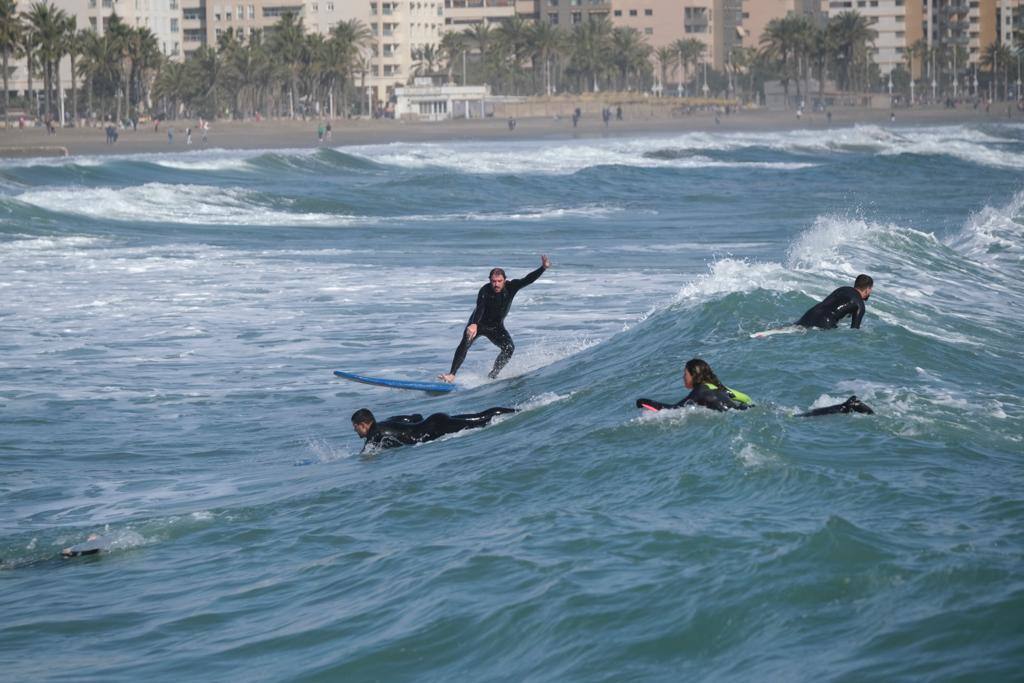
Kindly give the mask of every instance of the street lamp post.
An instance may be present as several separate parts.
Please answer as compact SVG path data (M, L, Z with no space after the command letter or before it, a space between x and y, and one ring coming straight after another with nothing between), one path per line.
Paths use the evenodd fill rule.
M973 87L972 95L976 97L977 96L978 88L979 84L977 76L977 68L975 64L974 68L974 72L973 79L972 83Z
M705 99L707 99L709 91L709 86L707 80L707 61L704 64L704 82L702 88L703 94Z
M681 98L682 96L682 86L683 88L682 79L682 75L677 85L677 96ZM678 60L681 71L685 71L683 64L682 52L680 49L678 56Z

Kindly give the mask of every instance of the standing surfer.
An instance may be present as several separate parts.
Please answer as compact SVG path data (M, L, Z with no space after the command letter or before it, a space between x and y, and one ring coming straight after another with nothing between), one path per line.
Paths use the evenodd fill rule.
M541 255L541 266L521 279L507 280L504 270L500 268L493 268L489 275L489 283L481 287L478 293L476 306L467 323L460 343L455 352L449 373L438 376L445 382L453 382L456 374L462 364L471 345L478 336L484 336L500 350L492 369L488 375L492 379L496 378L502 369L507 364L514 352L514 343L503 322L509 311L513 299L518 291L536 281L552 264L546 255Z

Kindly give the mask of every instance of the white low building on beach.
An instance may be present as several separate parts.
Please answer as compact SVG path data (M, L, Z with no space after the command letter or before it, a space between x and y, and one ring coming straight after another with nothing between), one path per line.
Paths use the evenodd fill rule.
M486 101L490 91L487 85L474 86L432 85L429 78L423 78L415 85L395 88L394 94L396 99L395 110L395 117L401 119L410 119L424 121L435 121L459 118L483 118L488 114Z

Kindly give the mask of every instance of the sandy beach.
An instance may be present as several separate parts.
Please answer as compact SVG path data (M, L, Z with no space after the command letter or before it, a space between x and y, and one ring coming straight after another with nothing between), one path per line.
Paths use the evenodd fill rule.
M983 109L962 108L953 110L941 108L898 109L893 123L889 111L858 108L834 108L830 123L824 113L805 113L799 120L795 113L754 110L718 116L718 124L711 112L697 112L689 116L628 118L605 126L597 116L584 117L575 130L569 118L518 118L515 130L509 130L507 119L497 118L432 122L412 122L389 120L333 120L331 140L324 143L333 146L458 140L519 139L567 139L692 132L815 129L856 125L947 125L965 123L1024 121L1020 113L997 103L987 115ZM115 145L105 144L104 128L64 128L49 136L43 128L0 130L0 157L17 157L185 152L204 149L195 121L179 120L161 124L157 131L151 123L136 130L122 130ZM319 120L311 119L305 121L284 119L256 121L217 121L212 123L206 148L237 149L271 149L316 147ZM192 145L186 145L185 128L193 127ZM167 126L174 127L174 143L168 143Z

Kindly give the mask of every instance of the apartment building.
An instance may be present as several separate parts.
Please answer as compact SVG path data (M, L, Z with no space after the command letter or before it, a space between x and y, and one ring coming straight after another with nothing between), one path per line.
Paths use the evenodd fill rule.
M924 0L824 0L821 5L823 10L830 19L843 12L855 11L868 19L872 29L878 33L874 44L873 61L878 65L882 75L886 76L899 66L906 64L906 54L909 48L924 36L923 20L924 16ZM919 65L915 65L915 76L920 76Z
M532 0L528 2L513 0L444 0L444 17L446 30L461 31L474 25L479 24L492 25L514 16L518 13L535 19L536 5L536 0Z
M592 17L597 18L611 18L611 0L537 0L537 6L534 10L538 19L571 31L574 25L580 24Z
M725 25L718 22L725 0L611 0L611 21L616 26L634 28L644 35L648 43L655 48L669 45L680 39L696 39L706 44L705 58L713 68L721 69L725 61L722 31Z
M102 36L106 32L111 18L115 13L127 26L148 28L156 37L158 48L167 58L181 61L184 57L182 11L178 0L48 0L51 4L75 19L78 30L92 30ZM12 92L26 92L28 85L26 62L22 60L10 60L9 86ZM71 81L70 59L66 56L59 65L62 85L69 90ZM23 13L28 11L28 2L19 2L19 8Z
M742 0L742 9L740 17L739 32L742 37L742 47L760 49L762 36L767 25L771 20L785 17L791 14L799 14L819 23L826 14L821 7L821 0Z
M997 11L997 30L1000 44L1006 45L1015 50L1022 46L1018 36L1024 29L1024 0L998 0Z

